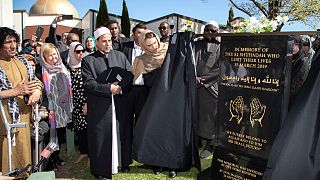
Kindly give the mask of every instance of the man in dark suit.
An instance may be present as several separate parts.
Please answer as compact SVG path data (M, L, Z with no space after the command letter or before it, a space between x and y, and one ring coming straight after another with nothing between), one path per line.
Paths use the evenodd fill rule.
M123 51L122 50L122 43L127 42L130 40L126 37L121 37L124 35L122 34L120 29L119 24L116 20L109 20L106 26L110 31L112 35L112 46L113 50Z
M124 108L121 109L125 110L122 112L124 115L120 121L120 127L121 149L121 156L122 166L121 170L124 172L130 171L129 166L132 162L132 158L131 154L132 150L133 128L136 121L138 120L140 112L146 100L148 92L147 88L144 84L143 78L141 75L137 80L133 82L133 85L128 93L124 96L122 100ZM139 45L138 38L141 32L145 30L146 26L142 24L137 24L132 30L134 38L134 41L130 41L123 44L123 52L126 56L130 64L132 65L136 57L144 53Z

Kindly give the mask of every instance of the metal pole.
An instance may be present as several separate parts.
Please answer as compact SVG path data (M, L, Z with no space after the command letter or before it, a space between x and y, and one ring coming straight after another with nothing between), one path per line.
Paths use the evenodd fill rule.
M12 171L11 154L12 156L11 143L11 129L8 122L6 117L5 114L3 106L2 101L0 101L0 106L2 119L6 128L7 133L7 137L8 153L8 169L9 171L7 172L11 172Z
M39 122L41 118L39 115L39 106L40 105L36 104L34 106L35 122L34 120L35 132L35 163L36 165L39 161Z
M0 101L0 106L1 116L4 124L6 128L7 134L8 153L8 168L10 173L12 170L12 151L11 140L12 142L11 135L11 129L14 128L21 128L26 127L26 123L21 123L9 124L7 120L3 106L2 101Z

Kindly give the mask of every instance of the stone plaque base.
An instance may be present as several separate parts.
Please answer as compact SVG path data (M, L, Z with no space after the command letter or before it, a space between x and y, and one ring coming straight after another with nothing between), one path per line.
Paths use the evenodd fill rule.
M266 161L262 161L245 156L235 153L229 152L231 151L226 151L220 148L216 148L213 156L212 165L212 170L211 179L215 179L216 180L221 179L226 180L224 179L239 180L258 180L262 179L266 166L267 162Z

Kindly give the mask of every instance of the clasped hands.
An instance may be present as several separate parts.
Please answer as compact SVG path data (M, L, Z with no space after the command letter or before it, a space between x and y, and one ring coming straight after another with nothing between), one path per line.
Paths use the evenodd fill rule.
M121 88L122 87L118 85L118 82L115 82L111 84L110 90L113 95L115 95L120 94L122 90Z
M41 88L38 88L42 86L41 85L40 81L34 80L30 81L27 83L25 83L25 78L23 78L14 88L15 96L20 96L29 95L28 105L32 105L38 102L41 96Z

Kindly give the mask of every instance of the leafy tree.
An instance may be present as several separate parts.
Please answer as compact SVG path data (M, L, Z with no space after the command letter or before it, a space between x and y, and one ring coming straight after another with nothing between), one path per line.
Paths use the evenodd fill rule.
M234 0L229 0L234 7L239 10L243 12L249 16L259 16L263 14L269 19L275 19L278 15L283 16L288 16L289 20L288 21L289 24L293 22L301 22L311 27L315 27L319 25L320 15L320 0L244 0L240 1ZM282 28L283 24L277 29L280 30Z
M231 23L234 17L234 12L232 7L230 7L229 11L229 15L227 23L228 28L229 27L231 27Z
M128 11L125 0L123 0L123 6L121 20L121 28L122 32L126 37L130 37L130 21Z
M106 24L109 20L109 16L107 8L106 1L104 0L100 0L99 13L98 11L96 22L96 28L100 27L101 26L105 26Z

